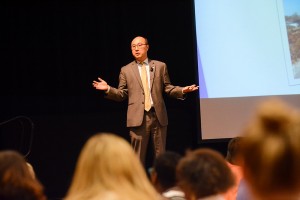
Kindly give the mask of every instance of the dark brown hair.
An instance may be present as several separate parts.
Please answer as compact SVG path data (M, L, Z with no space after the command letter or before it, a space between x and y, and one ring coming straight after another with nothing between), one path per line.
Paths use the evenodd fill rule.
M231 171L226 162L224 158L220 153L216 151L211 149L203 148L188 153L179 163L177 169L177 175L179 184L185 192L187 196L193 196L198 199L199 198L219 194L225 192L234 185L234 178Z
M43 187L39 181L33 176L29 169L29 167L26 162L22 155L14 151L9 150L5 151L1 151L0 154L0 199L3 200L45 200L46 198L43 192Z

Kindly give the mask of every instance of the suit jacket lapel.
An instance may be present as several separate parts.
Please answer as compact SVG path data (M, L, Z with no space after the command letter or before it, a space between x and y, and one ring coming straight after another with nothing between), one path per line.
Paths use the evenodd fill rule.
M149 66L150 74L149 72L150 76L150 90L151 92L154 80L154 76L156 68L155 67L155 63L153 61L149 60Z

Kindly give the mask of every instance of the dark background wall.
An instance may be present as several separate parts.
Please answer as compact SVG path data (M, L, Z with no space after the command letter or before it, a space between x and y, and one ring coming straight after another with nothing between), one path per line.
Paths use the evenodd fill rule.
M21 115L29 117L34 122L34 136L30 153L27 157L28 161L32 163L39 178L44 185L49 199L54 199L63 197L69 185L79 151L87 138L98 132L113 132L129 140L126 124L126 116L127 102L118 103L103 98L103 94L92 87L92 81L99 76L113 86L117 86L120 68L126 64L132 61L130 42L135 36L140 35L147 37L150 44L149 57L166 62L168 66L172 84L184 86L194 83L198 84L197 79L196 51L195 42L193 4L193 0L165 0L161 1L133 0L120 1L112 0L103 1L77 0L62 1L58 0L46 1L12 1L3 1L0 8L1 18L0 44L1 56L1 93L0 122ZM214 141L207 143L199 142L200 126L200 120L198 92L194 92L184 101L166 98L169 120L167 144L167 149L176 151L184 154L185 150L201 147L208 147L216 149L225 154L227 141ZM2 127L2 142L15 133L16 129L12 131ZM14 141L19 139L12 137Z

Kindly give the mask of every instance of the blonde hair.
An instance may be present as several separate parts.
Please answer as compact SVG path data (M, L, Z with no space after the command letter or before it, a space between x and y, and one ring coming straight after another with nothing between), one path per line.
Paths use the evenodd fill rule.
M254 193L264 197L272 194L279 197L279 194L286 195L298 195L300 191L300 117L299 113L278 99L272 99L261 104L255 117L251 124L245 129L245 137L242 142L241 149L244 162L244 171L245 177Z
M105 199L144 200L157 199L158 195L149 180L138 158L127 141L116 135L109 133L98 133L90 138L83 147L76 165L75 171L71 185L67 194L66 200L99 199Z

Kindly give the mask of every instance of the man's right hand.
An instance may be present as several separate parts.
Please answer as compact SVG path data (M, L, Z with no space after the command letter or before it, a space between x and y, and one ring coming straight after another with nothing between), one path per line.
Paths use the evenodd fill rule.
M94 87L98 90L107 91L109 87L106 81L105 81L99 77L98 78L99 81L93 81L93 87Z

